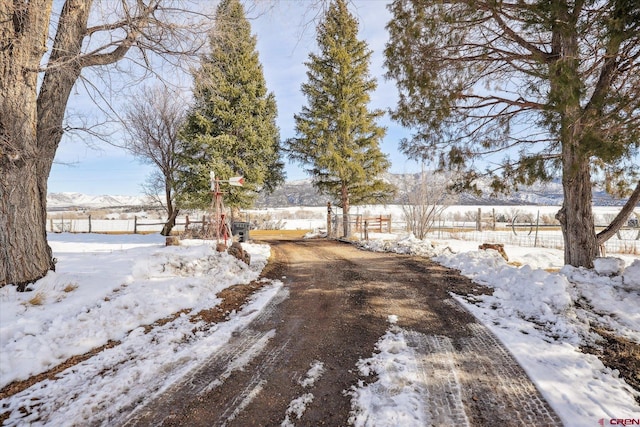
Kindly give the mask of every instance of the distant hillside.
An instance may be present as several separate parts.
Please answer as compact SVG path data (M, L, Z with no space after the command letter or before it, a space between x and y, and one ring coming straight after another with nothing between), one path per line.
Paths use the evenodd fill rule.
M497 197L479 196L467 193L460 195L459 205L532 205L561 206L563 198L562 186L559 180L545 184L540 184L526 187L514 193ZM146 196L122 196L112 195L92 196L79 193L52 193L47 196L48 210L76 209L127 208L145 207L153 205ZM329 200L328 196L321 195L313 188L311 179L286 182L272 194L260 194L257 200L256 207L325 206ZM614 199L603 191L593 191L594 202L595 206L618 206L624 204L624 200ZM384 177L399 188L407 187L403 183L418 180L418 174L389 174ZM396 204L400 202L396 200L390 203Z
M538 184L522 188L520 191L496 197L478 196L468 193L461 194L458 204L463 205L530 205L561 206L563 198L562 186L559 180L543 184ZM324 206L331 198L319 194L313 187L310 179L287 182L270 195L261 194L258 199L256 205L258 207L316 206ZM593 191L594 206L614 206L623 205L625 200L615 199L603 191ZM419 179L419 174L389 174L384 177L399 188L406 188L405 182ZM398 204L400 200L395 200L390 204Z
M94 196L77 193L66 192L64 193L50 193L47 197L47 210L72 209L70 208L85 209L116 208L136 207L149 206L151 203L147 196L129 196L107 195Z
M312 184L311 179L306 179L287 182L282 185L271 194L260 194L256 202L256 207L275 207L298 206L319 206L326 205L328 198L319 194Z

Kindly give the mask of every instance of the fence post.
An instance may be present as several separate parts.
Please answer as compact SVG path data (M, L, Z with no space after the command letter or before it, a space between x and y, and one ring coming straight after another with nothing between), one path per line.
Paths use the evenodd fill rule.
M536 227L534 241L534 247L537 247L538 238L539 222L539 211L538 209L536 223Z
M137 216L134 216L134 234L137 234Z
M496 229L496 221L495 208L492 208L492 230L495 231Z
M481 208L478 208L477 218L476 225L476 230L480 232L482 231L482 213Z
M388 227L387 232L390 233L391 233L392 229L392 223L391 214L389 214L388 217Z
M328 238L332 235L331 224L332 219L331 217L332 215L331 202L328 202L327 205L327 238Z
M188 231L189 225L189 217L187 214L185 217L185 232Z
M364 239L368 241L368 221L366 220L364 220Z
M92 231L91 214L89 214L88 217L88 233L91 233Z

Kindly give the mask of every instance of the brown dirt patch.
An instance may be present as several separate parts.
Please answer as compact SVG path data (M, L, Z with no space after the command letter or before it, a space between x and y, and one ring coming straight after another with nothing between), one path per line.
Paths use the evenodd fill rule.
M640 392L640 345L624 338L616 336L609 331L600 328L593 331L603 338L604 342L596 346L592 346L582 347L583 352L596 355L602 361L604 365L612 369L617 369L623 379L637 391ZM636 396L636 400L640 405L640 396Z

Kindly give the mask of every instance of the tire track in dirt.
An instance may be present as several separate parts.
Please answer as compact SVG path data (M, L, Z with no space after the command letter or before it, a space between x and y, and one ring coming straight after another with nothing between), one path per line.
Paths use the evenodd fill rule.
M302 240L298 241L270 241L278 266L270 270L268 277L282 280L289 291L288 297L264 312L245 330L232 340L224 356L218 356L194 373L186 383L144 403L127 425L206 426L279 426L285 418L290 403L309 392L313 397L295 424L309 426L346 426L351 409L350 395L344 393L362 380L356 368L358 361L374 354L376 342L387 332L389 315L398 316L397 326L403 329L422 369L426 403L434 426L455 424L475 426L560 425L558 419L511 356L476 319L450 297L451 292L463 295L485 292L480 286L452 271L427 260L408 256L359 251L350 245L324 240ZM226 366L243 357L242 352L268 334L273 334L241 369L230 369ZM314 361L324 364L324 373L311 387L305 388L298 382ZM225 372L229 375L213 387L189 388L188 381L211 384Z
M259 331L248 328L235 334L229 342L209 359L206 364L202 365L195 369L179 383L172 386L162 393L159 399L155 399L136 409L131 415L127 415L127 421L122 420L124 426L160 425L170 423L175 416L175 409L180 408L203 395L224 384L234 371L239 370L260 354L275 334L275 330ZM257 318L263 318L274 312L277 305L287 298L287 291L280 291ZM278 354L273 354L270 359L276 361ZM120 424L119 420L108 420L114 424ZM266 369L269 364L264 364L262 370Z
M421 373L421 381L425 384L426 390L425 398L428 415L432 425L469 426L469 421L465 412L462 397L462 388L455 364L455 350L449 337L424 335L414 331L409 331L405 333L409 347L413 347L418 355L418 361Z

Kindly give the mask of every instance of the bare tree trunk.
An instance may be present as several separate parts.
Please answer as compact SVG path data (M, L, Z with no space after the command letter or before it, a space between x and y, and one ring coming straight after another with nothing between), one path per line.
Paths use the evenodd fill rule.
M343 232L345 238L349 236L349 221L348 216L350 207L349 202L348 187L343 182L341 192L341 200L343 212Z
M176 219L178 215L178 210L176 209L177 210L172 210L167 221L163 227L162 232L161 230L161 235L166 236L170 236L172 230L175 226Z
M54 268L51 250L46 241L46 178L42 179L39 174L43 164L37 137L37 71L41 57L44 53L52 4L52 0L41 0L28 2L0 2L0 94L0 207L0 286L13 283L23 290L27 284L46 275L47 271Z
M174 207L172 199L172 187L170 183L166 179L165 184L165 194L168 219L163 228L160 234L164 236L169 236L172 230L175 225L175 222L179 212L179 210Z
M598 244L594 226L594 220L592 208L592 184L589 170L590 166L588 158L578 153L574 145L566 142L563 146L563 176L562 180L564 197L563 206L556 216L562 227L564 242L564 262L571 266L593 268L593 261L598 253Z
M551 81L549 99L558 107L559 119L559 136L562 147L562 179L564 199L562 208L555 217L561 222L564 242L564 262L570 266L592 268L594 260L598 253L598 248L592 206L592 189L590 155L583 141L585 137L584 113L580 104L579 94L582 90L579 69L579 59L578 36L573 17L566 3L562 3L554 10L555 18L551 47L558 59L549 65Z
M52 257L52 252L47 243L46 232L46 185L43 193L37 173L38 160L34 159L26 159L8 165L4 158L0 163L2 171L2 179L0 179L0 249L3 253L0 257L0 287L10 283L16 285L23 291L26 285L46 275L48 270L53 270L55 266Z
M46 236L46 206L47 182L57 148L62 137L62 125L69 95L83 67L111 63L121 59L130 47L135 37L130 35L109 53L82 56L81 52L92 0L66 0L61 12L54 42L39 92L37 83L40 61L47 50L47 39L53 0L34 0L30 1L0 1L0 124L0 256L0 285L15 284L20 289L46 275L47 271L55 267Z
M49 69L45 74L39 96L37 88L37 73L40 59L45 52L45 45L51 10L51 0L21 4L3 5L2 45L12 45L14 49L3 49L1 54L2 76L0 90L4 96L0 113L1 118L2 146L0 161L3 173L0 177L0 193L1 229L0 244L4 252L0 258L0 286L12 283L23 289L28 284L46 275L47 271L55 267L46 236L46 208L47 180L62 133L61 127L68 97L74 84L80 73L81 67L67 58L79 55L90 2L82 1L69 2L63 10L49 63L58 65ZM7 32L5 16L12 16L15 25L16 21L23 26L14 25L15 32ZM11 67L21 68L19 73Z
M41 160L38 172L44 186L46 198L46 184L56 151L63 135L62 125L68 100L74 85L81 73L82 67L80 59L83 37L87 24L91 1L75 0L67 0L62 10L56 33L54 44L38 97L37 112L37 130L38 148Z

